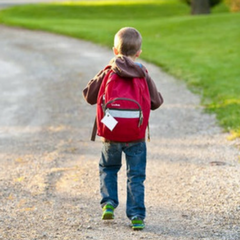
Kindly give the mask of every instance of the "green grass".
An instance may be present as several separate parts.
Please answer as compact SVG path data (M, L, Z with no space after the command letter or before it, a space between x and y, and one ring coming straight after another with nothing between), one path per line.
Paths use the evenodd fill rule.
M233 132L234 136L240 136L240 49L239 45L240 35L240 13L230 14L224 4L214 8L211 15L195 16L190 15L188 6L181 3L177 0L145 0L140 1L103 1L60 4L46 4L19 6L4 10L0 12L0 22L5 24L49 31L67 35L74 37L92 41L99 44L112 47L114 34L123 26L135 26L143 35L143 49L142 58L158 65L171 74L185 81L191 89L201 95L203 104L208 111L216 113L219 123L227 131Z

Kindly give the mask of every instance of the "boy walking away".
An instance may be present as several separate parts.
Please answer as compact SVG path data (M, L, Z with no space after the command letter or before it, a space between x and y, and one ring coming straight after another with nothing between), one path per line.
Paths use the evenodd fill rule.
M99 166L100 179L101 205L103 210L102 217L103 220L114 219L114 209L119 205L117 183L117 176L122 164L122 153L125 153L126 160L127 182L127 196L126 213L131 222L133 230L142 230L144 227L144 220L146 215L146 211L144 201L144 183L146 176L146 148L145 135L148 124L150 109L155 110L163 103L163 99L146 69L142 64L135 62L135 59L140 56L142 39L141 35L135 28L127 27L119 30L115 35L113 51L115 56L106 67L95 76L87 85L83 91L83 95L86 101L92 105L97 103L97 134L103 138L103 144Z

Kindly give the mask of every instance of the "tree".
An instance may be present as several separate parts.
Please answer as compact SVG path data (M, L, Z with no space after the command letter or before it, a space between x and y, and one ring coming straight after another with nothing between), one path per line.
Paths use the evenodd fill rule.
M193 15L202 14L209 14L210 12L210 7L209 0L192 0L191 3L191 12Z
M218 4L222 2L222 0L181 0L181 1L186 3L191 6L191 12L193 15L200 14L209 14L212 7L213 7ZM227 0L230 1L240 1L240 0Z

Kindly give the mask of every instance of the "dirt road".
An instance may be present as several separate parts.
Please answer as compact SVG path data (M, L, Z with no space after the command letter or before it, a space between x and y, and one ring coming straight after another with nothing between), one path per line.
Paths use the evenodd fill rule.
M119 176L119 187L120 205L116 210L116 219L110 223L101 221L101 209L99 203L98 161L101 144L99 139L94 144L89 140L96 108L86 104L81 96L82 89L95 73L107 64L112 55L111 51L92 44L61 36L18 29L12 29L0 26L0 107L1 111L0 128L0 239L8 240L71 239L105 239L109 240L170 239L221 239L236 240L240 238L240 197L239 150L235 145L240 143L227 141L226 136L216 124L214 116L205 114L199 104L199 98L188 91L183 83L163 73L155 66L146 63L148 69L165 99L165 103L160 110L152 112L150 124L152 141L148 144L148 164L146 186L146 204L147 210L146 229L141 232L133 232L125 215L126 184L125 171L125 161Z

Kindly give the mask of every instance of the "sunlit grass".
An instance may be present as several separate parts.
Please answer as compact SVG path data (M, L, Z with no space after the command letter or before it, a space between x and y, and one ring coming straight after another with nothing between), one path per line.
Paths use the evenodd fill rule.
M152 4L164 4L175 1L173 0L157 0L159 1L153 0L128 0L114 0L116 1L110 0L93 0L89 1L65 1L59 4L65 5L79 5L84 6L82 5L93 6L99 6L116 5L132 5L147 4L145 5ZM60 3L56 3L58 4Z
M0 21L5 24L14 25L35 29L39 29L58 33L95 42L112 48L114 34L123 26L135 26L143 35L143 49L142 58L161 66L164 70L185 81L191 89L201 95L203 103L209 111L216 113L219 123L228 131L235 133L240 133L240 67L240 50L239 46L240 32L240 14L230 14L224 4L220 5L213 9L211 15L197 16L191 16L189 7L176 0L162 0L136 1L101 1L67 2L60 4L45 4L20 6L5 10L0 13Z

